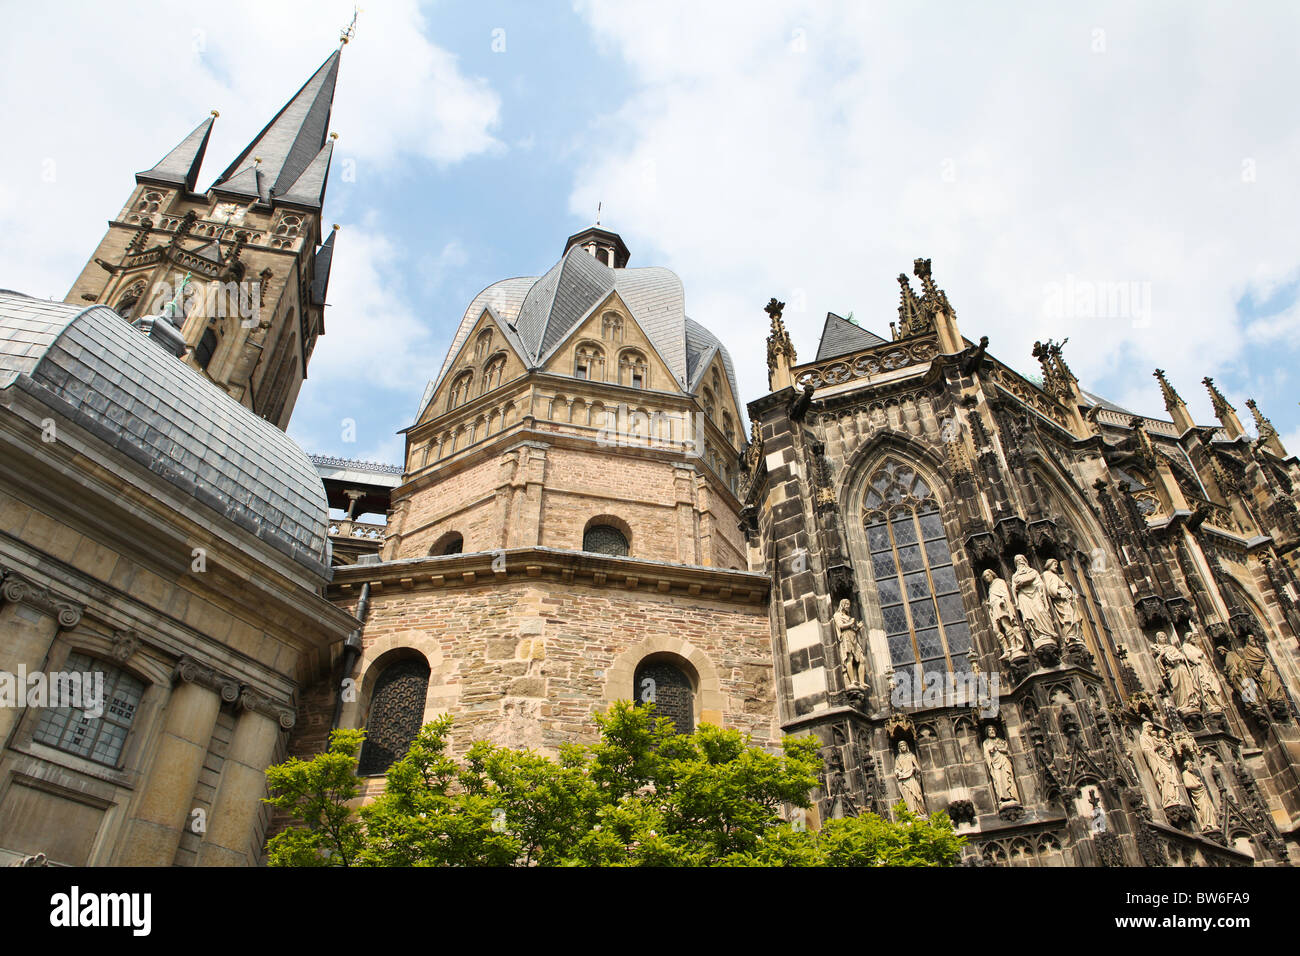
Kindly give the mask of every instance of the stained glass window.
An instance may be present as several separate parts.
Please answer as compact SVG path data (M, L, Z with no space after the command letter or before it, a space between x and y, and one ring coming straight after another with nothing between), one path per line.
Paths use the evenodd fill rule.
M952 556L937 503L929 487L913 468L898 461L887 460L869 480L863 508L863 519L874 580L894 672L907 674L915 687L922 674L969 671L970 633L953 566Z

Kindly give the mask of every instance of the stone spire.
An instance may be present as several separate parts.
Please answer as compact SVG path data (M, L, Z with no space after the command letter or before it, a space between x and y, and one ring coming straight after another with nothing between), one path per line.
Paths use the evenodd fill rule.
M797 362L796 352L782 319L784 304L773 297L765 308L771 320L770 332L767 340L769 388L772 392L793 386L792 366Z
M1214 386L1212 378L1207 376L1202 380L1209 392L1215 414L1228 435L1229 439L1234 440L1244 435L1244 430L1234 408L1228 402L1221 392Z
M150 182L171 185L183 185L188 192L193 192L208 143L214 121L218 114L214 111L152 168L136 174L136 182Z
M217 180L213 188L219 193L252 198L267 203L296 189L299 179L311 169L319 171L321 157L328 164L327 135L341 51L335 50L310 78ZM310 178L319 179L320 193L324 188L324 175L314 175Z
M1286 457L1286 452L1281 442L1276 429L1268 418L1261 413L1254 399L1248 399L1246 403L1252 414L1258 434L1260 444L1279 457Z
M937 332L940 348L945 354L955 354L965 349L965 344L956 325L955 313L950 304L944 291L937 286L932 277L931 260L917 258L914 262L914 274L921 282L923 294L919 301L920 310L925 322Z
M906 273L900 273L898 279L901 289L898 324L895 330L895 338L901 338L927 331L933 328L933 323L923 314L920 301L911 287Z
M1181 434L1195 427L1194 423L1184 401L1169 382L1163 369L1156 368L1154 376L1158 379L1165 404L1175 426Z

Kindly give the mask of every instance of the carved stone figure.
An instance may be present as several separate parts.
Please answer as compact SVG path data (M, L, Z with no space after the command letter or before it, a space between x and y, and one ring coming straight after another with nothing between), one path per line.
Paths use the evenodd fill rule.
M1042 578L1048 595L1060 626L1061 632L1067 643L1083 644L1082 621L1078 598L1073 589L1062 575L1059 562L1055 559L1051 559L1046 562Z
M1180 642L1175 634L1174 643L1181 651L1193 676L1196 686L1200 693L1203 710L1208 714L1220 714L1224 712L1224 703L1219 682L1207 657L1195 642L1191 640Z
M992 782L993 791L999 805L1019 804L1020 800L1013 767L1006 740L1000 738L996 727L990 724L986 731L986 738L982 746L985 760Z
M1016 604L1031 642L1035 648L1047 643L1057 644L1057 630L1053 618L1049 600L1042 576L1030 566L1025 555L1015 555L1014 560L1016 567L1011 584Z
M927 816L921 782L921 770L917 759L906 740L899 740L895 763L895 773L904 803L910 811L919 816Z
M1212 831L1217 829L1215 808L1204 783L1199 774L1190 766L1185 766L1182 775L1183 784L1191 800L1194 811L1202 832Z
M1172 749L1162 738L1157 735L1151 722L1144 720L1139 738L1139 746L1157 786L1161 805L1166 809L1183 806L1177 785L1177 770L1174 764Z
M1250 675L1255 679L1264 698L1270 705L1285 704L1285 695L1278 675L1259 636L1253 633L1241 653L1241 657Z
M1152 652L1160 668L1165 681L1169 688L1175 708L1184 715L1200 711L1200 691L1182 650L1177 646L1171 643L1167 634L1162 631L1157 633Z
M982 576L987 588L986 606L995 634L1003 651L1001 659L1013 659L1026 656L1023 631L1016 620L1008 584L991 569L985 571Z
M836 613L832 616L838 640L841 658L845 672L847 686L864 686L865 661L861 635L862 622L852 617L850 613L850 602L847 598L840 601Z
M1238 692L1244 702L1248 705L1258 705L1260 701L1260 692L1257 682L1250 674L1247 666L1241 655L1234 649L1220 645L1217 650L1223 657L1223 669L1230 683Z

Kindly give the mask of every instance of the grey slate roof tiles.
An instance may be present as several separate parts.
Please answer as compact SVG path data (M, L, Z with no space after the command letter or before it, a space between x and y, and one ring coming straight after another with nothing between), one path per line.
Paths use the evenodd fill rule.
M187 365L179 361L104 306L83 307L0 293L0 389L18 388L71 419L104 442L324 579L329 577L326 536L328 509L324 488L310 460L286 434L243 407Z
M876 346L886 344L886 340L844 318L828 311L815 360L820 361L831 359Z
M135 174L138 180L147 180L157 182L182 185L189 191L194 190L215 118L210 116L165 156L152 169Z

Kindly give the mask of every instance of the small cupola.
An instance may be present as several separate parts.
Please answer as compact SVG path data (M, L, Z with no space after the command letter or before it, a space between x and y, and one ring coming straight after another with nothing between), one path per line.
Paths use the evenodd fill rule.
M577 245L603 264L612 268L625 268L630 256L629 251L619 235L604 229L597 224L569 237L565 244L564 254Z

